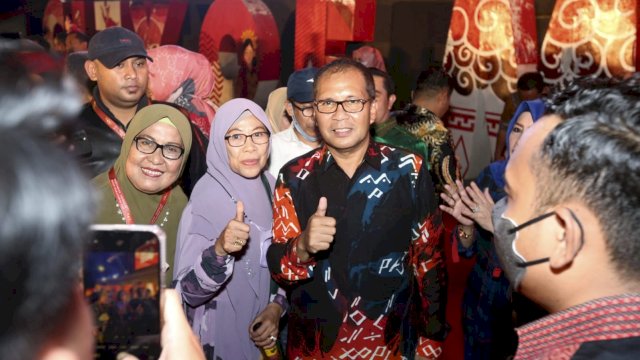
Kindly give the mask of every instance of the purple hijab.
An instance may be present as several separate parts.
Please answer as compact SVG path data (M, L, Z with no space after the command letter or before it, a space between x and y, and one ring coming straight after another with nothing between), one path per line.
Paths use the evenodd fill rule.
M505 183L504 176L508 160L510 156L509 149L509 137L520 115L524 112L530 112L534 123L545 114L545 106L543 101L539 99L528 101L522 101L519 105L507 128L506 139L506 146L507 152L506 159L493 162L489 166L491 174L497 185L501 188L505 188Z
M261 176L249 179L235 173L230 168L224 135L245 110L250 112L271 132L271 127L265 112L255 103L246 99L233 99L220 107L212 124L207 156L208 171L195 186L189 203L183 214L178 235L179 240L174 273L175 279L187 268L198 262L203 251L214 245L215 241L230 220L235 217L237 199L244 203L245 223L250 224L250 237L244 252L235 254L230 278L209 296L202 299L203 304L196 308L192 324L203 345L215 346L216 357L257 359L258 350L249 338L248 327L258 313L264 309L269 301L270 276L266 263L266 250L270 244L273 214L268 191L273 192L274 178L265 171L261 172L267 181L266 187Z

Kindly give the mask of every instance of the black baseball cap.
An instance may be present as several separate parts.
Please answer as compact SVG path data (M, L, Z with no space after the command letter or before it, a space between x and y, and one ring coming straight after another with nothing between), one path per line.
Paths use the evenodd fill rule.
M110 27L99 32L92 37L89 43L88 50L88 60L99 60L105 66L110 69L114 67L125 59L132 57L144 57L152 61L154 60L147 54L143 40L134 32L122 27Z
M319 69L311 67L296 71L289 76L287 86L287 98L300 103L306 103L314 101L314 78Z

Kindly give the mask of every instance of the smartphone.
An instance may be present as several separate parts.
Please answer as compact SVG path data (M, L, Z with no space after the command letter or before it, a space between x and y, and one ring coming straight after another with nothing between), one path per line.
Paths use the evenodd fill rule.
M85 253L83 267L83 278L85 298L93 310L96 346L95 359L112 359L121 358L129 354L141 360L149 360L158 359L160 354L160 334L161 328L160 295L164 285L164 278L161 268L165 261L165 247L166 237L162 229L156 225L92 225L92 233Z

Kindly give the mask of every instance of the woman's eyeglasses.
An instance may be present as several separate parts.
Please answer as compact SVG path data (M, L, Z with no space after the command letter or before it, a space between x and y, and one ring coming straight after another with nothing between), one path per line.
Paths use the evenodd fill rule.
M167 159L172 160L176 160L180 158L184 153L184 148L176 145L167 144L161 145L150 139L143 137L135 137L134 140L137 150L145 154L153 154L160 147L163 156Z
M248 137L251 137L253 144L260 145L268 143L270 137L270 133L265 131L260 131L249 135L241 134L237 134L227 135L223 138L229 143L230 146L235 147L239 147L245 144Z

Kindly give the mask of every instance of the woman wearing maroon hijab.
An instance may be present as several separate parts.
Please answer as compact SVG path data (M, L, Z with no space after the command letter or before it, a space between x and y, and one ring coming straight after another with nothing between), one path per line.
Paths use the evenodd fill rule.
M180 222L174 274L176 289L180 292L187 309L187 316L209 359L259 359L259 348L272 347L277 339L279 320L285 307L283 292L270 294L271 281L266 262L266 252L271 243L272 225L271 196L275 181L265 170L269 154L271 128L265 113L258 105L247 99L234 99L224 104L218 111L213 123L207 155L207 172L197 183Z

